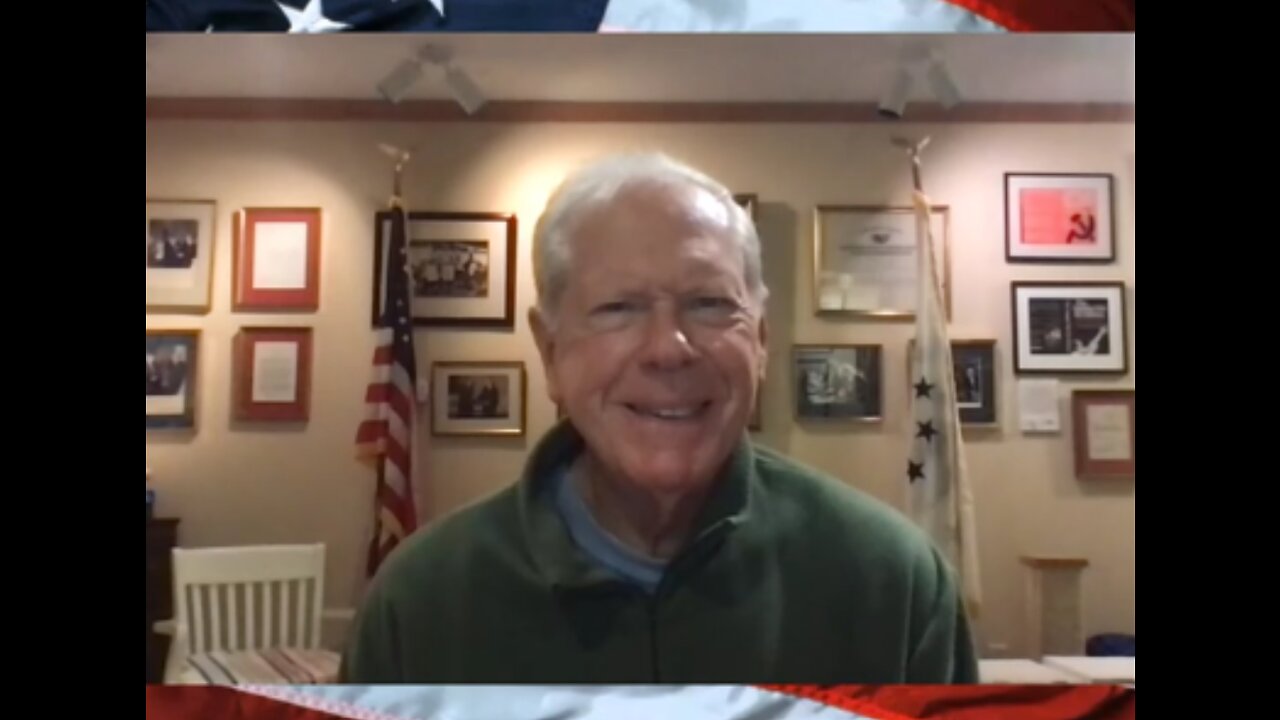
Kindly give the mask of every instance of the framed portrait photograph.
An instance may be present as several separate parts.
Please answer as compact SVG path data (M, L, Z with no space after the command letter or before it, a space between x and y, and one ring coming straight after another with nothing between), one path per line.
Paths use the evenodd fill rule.
M996 340L985 339L951 339L951 346L954 382L959 416L962 424L972 426L993 426L998 424L998 404L996 354ZM907 362L907 378L911 377L910 363L915 351L915 338L908 343ZM907 390L909 403L914 393L914 388L909 386Z
M407 215L413 322L416 326L514 328L515 312L517 220L515 214L472 212L412 212ZM389 266L387 255L391 230L391 212L381 212L377 214L373 317L375 325L385 303L386 273Z
M320 297L321 229L322 214L320 208L246 208L236 214L234 223L233 264L233 311L314 311L318 309Z
M207 314L211 307L215 233L216 203L212 200L146 199L146 312L151 313L178 313Z
M432 406L432 434L440 436L522 436L525 432L526 414L526 370L523 362L467 362L436 362L432 364L431 388Z
M882 351L880 345L796 345L793 350L793 373L796 392L796 415L799 420L847 420L871 422L882 420Z
M1128 371L1126 303L1123 282L1013 282L1012 286L1015 373L1093 373L1122 374Z
M1136 395L1134 389L1075 389L1072 394L1072 420L1074 440L1075 475L1082 479L1136 479L1136 452Z
M200 331L192 329L147 329L146 334L146 429L194 430L196 426L196 412L200 342Z
M815 210L813 254L814 266L814 302L818 314L825 314L910 320L915 317L917 286L919 241L916 214L912 207L819 205ZM949 240L949 207L933 206L930 212L930 233L933 240L936 264L942 284L942 299L947 317L951 312Z
M1004 175L1006 257L1009 262L1113 262L1116 258L1113 175L1108 174L1082 174L1010 173Z
M243 327L236 336L233 345L233 374L234 414L235 420L257 422L306 422L309 417L313 347L311 327Z

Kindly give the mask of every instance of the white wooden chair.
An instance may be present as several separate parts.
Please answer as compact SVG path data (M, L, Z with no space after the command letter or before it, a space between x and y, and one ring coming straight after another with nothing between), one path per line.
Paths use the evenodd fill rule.
M324 544L202 548L198 549L176 548L173 552L175 622L165 670L165 683L258 684L298 684L336 682L339 654L321 648L321 623L331 613L323 610L325 563Z

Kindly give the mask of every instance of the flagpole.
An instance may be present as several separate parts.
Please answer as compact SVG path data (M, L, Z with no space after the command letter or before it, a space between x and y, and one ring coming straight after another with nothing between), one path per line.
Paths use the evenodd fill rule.
M932 446L935 435L945 449L941 456L934 456L933 461L948 464L949 487L945 489L946 505L944 518L937 517L938 507L911 508L912 514L927 513L923 518L917 518L944 548L960 577L966 610L975 618L979 615L981 604L980 572L977 551L976 523L958 410L955 405L954 368L949 339L947 340L945 311L941 307L941 288L936 272L937 260L932 239L929 201L923 189L920 155L931 139L927 136L916 141L894 136L892 143L906 152L910 159L920 247L918 288L921 307L916 307L917 337L914 351L918 356L911 359L913 377L924 370L927 359L935 376L936 390L945 408L944 416L932 418L941 423L941 428L934 427L931 420L923 423L922 434L927 429L923 445ZM913 450L909 464L909 478L912 482L931 473L936 483L941 469L928 467L926 456ZM934 391L921 373L917 397L922 393L931 396ZM926 359L926 336L938 340ZM940 492L936 484L929 492Z

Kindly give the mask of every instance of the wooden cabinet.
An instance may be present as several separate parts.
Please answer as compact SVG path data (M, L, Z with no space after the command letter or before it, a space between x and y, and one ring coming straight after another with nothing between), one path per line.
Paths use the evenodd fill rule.
M154 621L173 618L173 605L172 550L178 543L178 520L170 518L149 518L147 522L146 551L147 573L146 588L147 621L146 634L147 656L147 683L157 683L161 681L169 637L152 632Z

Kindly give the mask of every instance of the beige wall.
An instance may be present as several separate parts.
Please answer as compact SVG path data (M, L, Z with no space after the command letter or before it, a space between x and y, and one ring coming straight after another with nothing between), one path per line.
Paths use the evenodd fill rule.
M372 475L352 455L371 349L372 213L384 204L390 185L389 166L375 146L380 140L424 147L406 179L412 209L515 211L519 217L518 323L514 332L432 332L418 335L420 364L443 359L523 359L530 369L528 432L526 439L432 441L420 485L421 503L437 516L512 482L530 445L553 421L524 313L533 296L527 240L543 200L564 169L597 153L620 148L659 147L701 166L738 191L759 194L771 304L771 375L766 387L762 440L899 506L906 447L905 347L912 325L834 321L814 317L810 291L811 206L820 203L904 203L910 186L902 154L888 144L891 131L929 132L934 137L926 156L925 187L935 201L953 207L954 336L995 337L1001 365L1000 430L969 433L987 604L980 630L989 655L1016 654L1024 646L1021 554L1044 553L1084 556L1091 562L1085 577L1085 631L1135 631L1135 485L1080 483L1072 477L1069 435L1027 437L1018 432L1011 358L1009 281L1016 279L1109 279L1128 283L1131 372L1127 378L1088 384L1133 386L1136 378L1134 189L1135 125L973 124L936 126L553 124L400 125L149 122L147 129L147 196L214 198L219 203L213 310L208 316L147 316L147 327L198 327L204 331L197 433L177 436L147 433L147 464L155 470L160 514L179 517L184 545L324 540L330 548L329 603L346 607L356 602L370 517ZM1119 264L1077 267L1005 264L1003 250L1002 175L1005 170L1107 172L1117 175ZM285 316L230 313L230 212L245 205L300 205L325 208L321 309L315 315ZM230 421L230 341L239 326L258 323L307 324L315 328L316 353L312 419L303 431L239 427ZM793 342L877 342L885 344L886 419L882 425L845 430L802 427L791 422L787 359ZM1077 381L1063 380L1064 397Z

